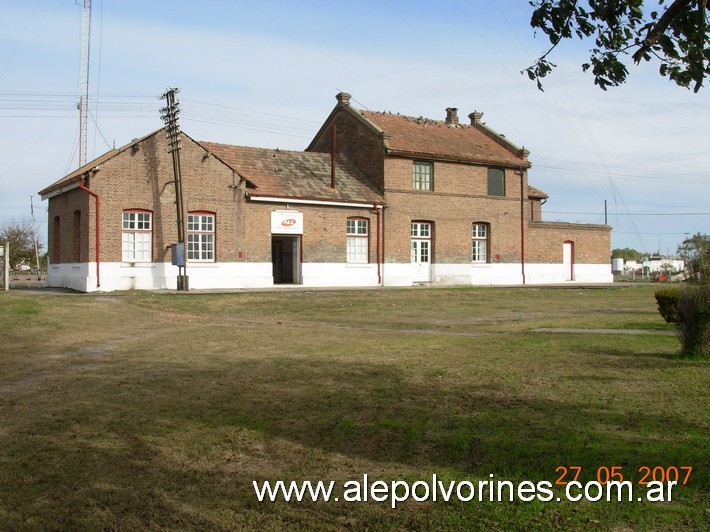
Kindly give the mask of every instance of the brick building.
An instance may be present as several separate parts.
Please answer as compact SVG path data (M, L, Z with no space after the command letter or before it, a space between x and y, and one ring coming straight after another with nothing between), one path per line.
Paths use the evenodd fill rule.
M458 284L537 284L567 282L611 282L610 226L540 221L546 194L528 184L529 154L480 122L482 113L470 113L470 124L460 124L456 109L449 108L443 121L358 110L350 105L350 95L340 92L337 104L306 150L301 152L197 142L183 133L181 169L185 216L187 271L191 288L265 287L281 284L301 284L305 286L344 286L411 285L415 283ZM171 264L171 245L178 239L172 161L163 129L111 151L39 192L49 203L49 285L68 287L84 291L176 287L177 267Z

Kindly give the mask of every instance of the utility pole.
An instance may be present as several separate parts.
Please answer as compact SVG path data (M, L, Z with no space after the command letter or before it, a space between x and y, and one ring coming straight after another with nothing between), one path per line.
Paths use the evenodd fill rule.
M166 137L168 141L168 151L172 155L176 201L177 237L178 242L173 249L173 264L178 266L177 290L189 290L189 280L186 270L187 257L185 247L185 232L184 207L181 180L179 152L181 148L180 143L181 139L178 121L179 109L179 104L174 96L179 92L179 88L168 88L164 94L159 96L160 100L166 99L166 107L160 110L161 117L166 125Z
M36 267L37 281L41 281L41 277L39 257L36 226L36 222L34 214L33 195L30 195L31 211L31 215L32 225L31 227L34 245L36 263Z
M3 287L5 291L9 290L10 276L9 274L10 270L10 254L9 241L4 243L0 249L2 251L3 265Z
M89 86L90 45L91 25L91 0L83 0L82 31L82 54L80 84L80 93L77 107L79 111L80 122L79 127L79 167L85 166L87 159L88 102Z

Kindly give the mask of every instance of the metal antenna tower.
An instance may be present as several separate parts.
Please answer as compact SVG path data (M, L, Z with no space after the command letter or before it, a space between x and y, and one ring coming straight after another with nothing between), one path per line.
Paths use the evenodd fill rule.
M89 82L90 51L91 23L91 0L83 0L82 29L82 53L79 100L77 106L79 110L79 167L85 166L87 160L87 141L88 119L89 115L88 110Z

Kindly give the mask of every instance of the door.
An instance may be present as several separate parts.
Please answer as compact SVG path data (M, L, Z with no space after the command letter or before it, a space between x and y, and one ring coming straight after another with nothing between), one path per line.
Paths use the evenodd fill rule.
M432 224L429 222L411 222L411 261L413 273L413 282L431 282L431 277L432 234Z
M567 281L574 281L574 243L570 241L565 241L563 244L563 258L564 280Z
M272 263L274 284L301 284L300 236L294 236L272 235Z

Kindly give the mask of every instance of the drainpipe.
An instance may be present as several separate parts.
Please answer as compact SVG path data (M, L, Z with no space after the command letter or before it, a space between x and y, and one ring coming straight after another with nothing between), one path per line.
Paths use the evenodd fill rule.
M377 218L377 228L376 251L377 268L378 276L378 286L382 286L381 263L380 238L381 224L381 212L380 207L377 203L373 204Z
M335 190L336 186L336 137L337 133L336 126L334 125L332 126L331 145L331 179L330 188Z
M520 176L520 220L521 242L520 246L521 252L521 266L522 284L526 285L525 262L525 220L524 211L526 199L525 194L524 172L522 167L516 171Z
M99 195L85 186L85 182L86 176L81 176L79 183L79 187L94 197L96 206L95 237L96 272L97 284L97 291L100 287L100 199Z

